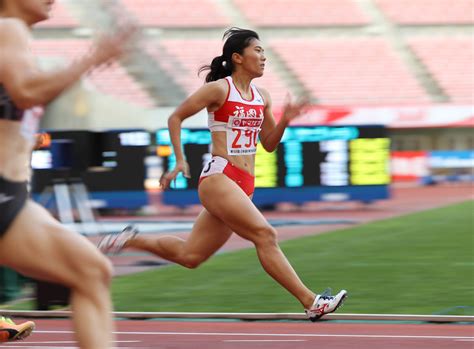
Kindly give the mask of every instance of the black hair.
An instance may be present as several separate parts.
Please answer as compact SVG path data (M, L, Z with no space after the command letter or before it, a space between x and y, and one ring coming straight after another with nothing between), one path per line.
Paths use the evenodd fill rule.
M249 46L252 40L256 39L259 40L259 36L256 32L251 30L233 27L224 32L223 38L225 41L223 48L223 52L221 56L218 56L213 59L210 65L205 65L200 68L198 74L209 69L209 72L206 76L205 81L208 82L215 81L231 75L234 70L234 66L232 60L232 54L237 53L242 55L245 48Z

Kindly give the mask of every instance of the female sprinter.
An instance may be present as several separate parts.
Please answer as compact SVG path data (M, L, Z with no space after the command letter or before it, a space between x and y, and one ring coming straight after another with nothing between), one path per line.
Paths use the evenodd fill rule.
M30 28L33 24L47 19L55 0L0 0L0 265L4 265L30 277L62 284L70 288L75 335L81 349L103 349L110 348L114 339L109 286L112 272L110 263L87 239L66 229L43 208L28 199L27 186L31 151L34 145L34 138L41 113L35 106L45 105L74 83L85 73L121 56L124 52L123 45L130 41L135 28L126 24L119 33L101 38L90 52L67 67L53 72L40 72L29 50ZM10 339L18 339L18 333L14 332L22 329L10 323L13 335ZM21 336L26 337L32 329L31 325ZM2 324L2 331L10 324L6 319Z
M271 98L267 91L254 85L251 80L263 76L266 58L258 34L250 30L232 28L224 34L225 42L222 55L214 58L210 66L204 66L201 70L210 70L206 77L206 83L179 106L169 119L168 125L177 163L173 170L162 177L161 184L165 189L180 172L189 177L189 168L183 154L180 137L182 122L206 107L209 115L208 123L212 136L212 158L202 171L198 191L201 202L204 208L198 217L188 239L184 240L171 236L148 238L137 235L134 227L128 227L120 234L106 236L98 245L103 252L119 252L123 247L145 250L186 267L195 268L208 259L227 241L233 232L255 244L259 259L266 272L300 301L312 322L325 314L335 311L346 297L346 291L342 290L336 295L316 295L303 284L282 252L277 242L277 233L251 201L254 190L254 167L258 135L264 149L271 152L277 147L289 122L300 114L306 103L288 103L278 124L274 121Z

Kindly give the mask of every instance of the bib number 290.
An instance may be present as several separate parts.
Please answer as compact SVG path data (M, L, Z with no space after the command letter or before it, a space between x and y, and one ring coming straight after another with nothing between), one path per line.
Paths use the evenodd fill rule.
M248 148L256 147L257 145L258 132L255 130L232 129L235 135L232 143L232 147L233 149Z

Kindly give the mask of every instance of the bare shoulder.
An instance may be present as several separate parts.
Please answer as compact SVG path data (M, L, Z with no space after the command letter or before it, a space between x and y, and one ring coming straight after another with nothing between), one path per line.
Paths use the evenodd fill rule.
M0 81L5 71L4 70L8 64L5 62L11 61L17 52L23 52L28 47L30 36L29 30L25 23L20 20L13 18L0 18Z
M227 95L228 89L229 88L228 85L227 81L224 79L219 79L219 80L207 83L205 86L207 86L209 90L215 93Z
M11 54L12 51L16 51L18 49L23 49L28 46L30 38L30 34L29 29L23 21L13 18L0 18L0 49L0 57L4 54Z
M228 87L227 83L224 78L219 80L215 81L204 84L200 89L198 89L194 95L207 101L207 105L220 104L224 101L227 96L228 91Z
M30 36L28 28L24 22L18 19L14 18L0 18L0 40L13 39L23 38L26 39Z

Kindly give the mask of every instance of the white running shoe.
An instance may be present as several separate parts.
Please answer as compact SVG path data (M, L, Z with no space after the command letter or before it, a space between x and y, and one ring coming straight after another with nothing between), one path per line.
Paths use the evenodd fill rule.
M131 225L127 225L123 230L123 231L117 234L117 233L105 235L100 241L97 246L102 253L107 254L116 254L120 253L123 249L126 242L137 235L138 231L137 227Z
M329 292L325 291L322 295L317 295L313 304L310 309L304 309L309 319L313 322L317 321L319 319L324 315L331 313L335 311L340 307L347 296L347 291L342 289L339 293L333 296Z

